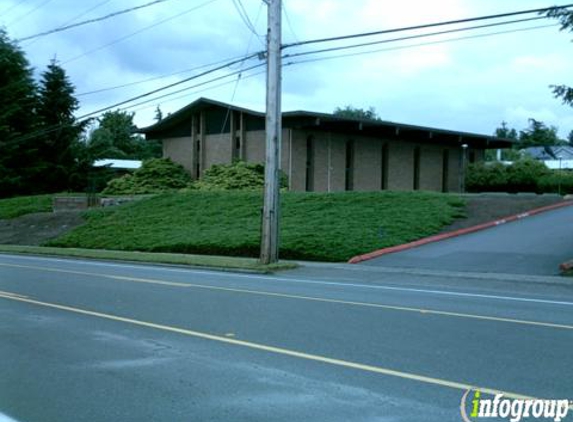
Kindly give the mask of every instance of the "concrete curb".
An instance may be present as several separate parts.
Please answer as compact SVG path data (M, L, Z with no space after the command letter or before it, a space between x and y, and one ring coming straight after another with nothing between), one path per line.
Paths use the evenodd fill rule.
M540 213L557 209L564 207L573 205L573 201L567 201L531 210L526 212L509 216L504 218L457 230L424 238L416 241L381 249L365 254L356 256L350 259L347 263L355 264L382 256L388 254L398 252L431 243L475 232L532 216ZM570 261L561 265L570 264L570 268L573 268L573 261Z

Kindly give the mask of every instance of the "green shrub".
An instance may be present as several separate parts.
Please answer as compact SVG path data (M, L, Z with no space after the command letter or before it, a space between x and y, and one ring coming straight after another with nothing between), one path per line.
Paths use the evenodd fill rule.
M538 182L538 186L539 190L543 192L550 193L573 194L573 172L563 171L554 171L549 174L542 176Z
M236 161L231 164L226 164L214 165L205 172L199 181L194 182L190 188L202 190L258 190L264 188L264 165L260 164L252 164L241 161ZM280 185L282 189L288 187L287 177L282 171L280 174Z
M469 192L500 191L504 191L507 189L508 181L508 175L506 166L501 163L490 163L492 164L480 162L469 165L466 174L466 190Z
M526 158L515 161L512 165L507 167L507 182L508 184L507 191L512 193L519 192L539 192L538 185L539 180L544 176L548 175L552 172L542 162L529 158Z
M103 194L124 195L158 193L171 191L183 188L188 185L191 179L183 167L167 158L145 160L141 168L137 170L131 175L127 175L111 180L107 185L106 189L102 192Z

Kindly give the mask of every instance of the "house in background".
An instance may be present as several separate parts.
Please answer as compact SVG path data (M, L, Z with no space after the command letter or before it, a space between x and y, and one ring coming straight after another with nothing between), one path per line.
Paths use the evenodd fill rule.
M327 114L304 111L291 111L282 114L282 145L280 167L288 176L290 190L333 192L339 191L420 190L455 192L460 190L463 163L483 160L485 149L509 148L512 141L489 136L388 122L350 119ZM163 144L163 155L184 166L194 179L200 178L203 172L214 164L230 163L236 159L261 164L265 159L265 114L208 99L201 98L153 125L139 130L149 139L161 140Z
M522 150L523 153L530 156L535 159L543 162L548 168L553 170L564 169L573 169L573 147L561 145L559 146L552 146L530 147Z

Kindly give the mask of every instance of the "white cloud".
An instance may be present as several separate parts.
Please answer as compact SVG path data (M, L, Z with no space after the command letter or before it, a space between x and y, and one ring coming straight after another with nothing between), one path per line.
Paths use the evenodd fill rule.
M306 109L328 112L339 106L375 107L384 119L446 128L489 133L504 119L522 130L531 116L559 126L564 136L573 128L572 110L552 97L549 85L565 83L573 85L573 46L570 34L559 33L558 28L543 29L399 50L382 51L375 54L347 57L285 67L283 109ZM248 30L229 0L221 0L64 65L79 93L162 75L245 54L250 40L250 52L264 48ZM406 0L391 2L380 0L283 0L290 19L282 23L285 42L371 31L546 6L545 0ZM31 63L41 71L54 55L63 62L201 4L204 0L173 0L132 14L42 38L22 45ZM199 96L207 96L260 110L264 108L264 77L248 78L246 72L234 95L234 78L214 83L231 82L221 87L195 94L201 88L194 89L184 99L151 101L148 110L138 111L136 121L143 126L152 122L154 106L161 103L164 112L174 111ZM42 31L59 25L96 4L99 0L60 0L49 7L45 7L7 27L9 35L14 38ZM187 73L131 87L82 98L82 113L96 109L148 91L192 74ZM265 33L266 10L261 0L242 0L260 35ZM111 2L81 19L90 18L142 3L138 0ZM21 1L13 11L0 17L0 24L6 24L33 7ZM370 47L362 50L386 49L436 40L422 39ZM443 36L439 39L458 37L523 27L530 24ZM284 50L287 52L299 52L329 47L333 44L320 44ZM0 12L16 4L18 0L3 0ZM320 56L309 56L290 60L295 61ZM552 23L543 21L532 25ZM331 53L338 56L347 52Z

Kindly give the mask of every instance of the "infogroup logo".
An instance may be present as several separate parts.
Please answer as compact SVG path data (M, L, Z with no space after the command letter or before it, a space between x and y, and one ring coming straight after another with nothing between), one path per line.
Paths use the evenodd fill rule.
M464 422L473 422L491 418L506 419L512 422L519 422L526 418L529 420L534 419L558 422L562 421L568 415L573 402L567 399L555 400L529 399L516 399L504 398L504 394L497 394L491 398L486 399L481 397L481 392L476 390L471 401L470 412L468 416L468 404L467 400L471 393L469 389L462 398L460 409L461 415Z

